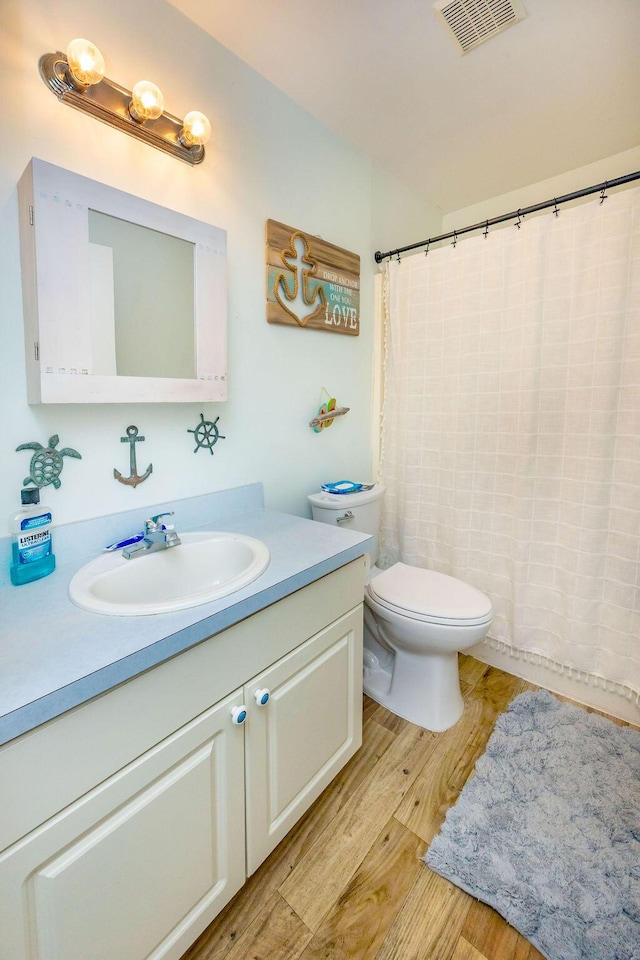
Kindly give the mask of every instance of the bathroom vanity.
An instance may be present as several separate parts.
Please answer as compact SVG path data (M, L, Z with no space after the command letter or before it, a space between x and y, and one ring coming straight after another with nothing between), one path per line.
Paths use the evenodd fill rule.
M361 744L362 602L367 539L345 531L332 531L304 520L284 516L255 510L228 520L228 526L250 530L267 541L273 558L268 571L236 601L232 598L192 611L192 623L173 636L185 635L185 647L167 658L161 640L151 646L164 650L161 661L0 746L0 960L137 960L179 958L323 790ZM172 617L136 618L103 617L75 609L70 616L88 626L87 644L99 642L105 630L133 630L149 619L160 637ZM233 623L217 632L215 626L234 606ZM298 543L298 557L291 557L292 542ZM212 633L197 642L198 630Z

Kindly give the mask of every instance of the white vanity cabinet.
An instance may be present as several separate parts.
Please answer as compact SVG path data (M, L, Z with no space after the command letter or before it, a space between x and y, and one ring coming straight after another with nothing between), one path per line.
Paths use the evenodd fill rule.
M0 748L0 960L177 960L223 907L358 748L361 741L362 590L365 566L361 558L141 675ZM247 716L242 726L234 723L231 715L244 704Z
M361 741L362 692L361 688L362 656L361 646L362 608L358 607L257 676L245 688L245 700L249 713L245 731L247 844L247 875L253 873L356 750ZM269 690L269 701L263 706L257 705L255 694Z
M230 708L242 699L239 693L206 712L53 817L4 854L0 867L3 918L0 955L6 959L91 960L180 956L191 942L190 929L219 910L244 882L243 737L229 722Z

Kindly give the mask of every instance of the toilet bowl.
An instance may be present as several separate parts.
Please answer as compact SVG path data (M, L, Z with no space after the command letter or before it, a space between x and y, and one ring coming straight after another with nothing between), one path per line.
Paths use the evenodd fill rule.
M365 588L364 690L368 695L396 714L430 730L440 732L456 723L464 711L458 672L458 653L478 643L486 634L492 619L492 604L481 592L457 579L437 572L398 563L384 571L373 570Z
M435 732L444 731L457 722L463 711L458 672L458 653L473 646L485 637L492 620L491 601L476 588L448 575L398 562L384 571L376 567L377 538L371 556L372 565L364 591L364 650L363 683L365 693L395 714ZM318 493L309 496L313 519L377 536L384 488L376 484L371 490L347 494Z

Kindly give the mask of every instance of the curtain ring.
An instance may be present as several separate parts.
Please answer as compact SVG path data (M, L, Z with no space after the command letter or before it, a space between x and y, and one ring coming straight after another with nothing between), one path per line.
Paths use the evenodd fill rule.
M488 220L486 220L485 224L485 228L483 232L483 235L485 239L488 237L489 230L488 225Z
M431 240L428 240L426 244L425 257L428 256L429 249Z
M606 191L607 187L607 181L605 181L601 191L600 198L600 205L602 205L604 201L607 197Z
M556 217L560 216L559 215L559 210L556 197L555 199L554 197L554 207L553 212Z
M457 233L454 229L453 236L452 246L455 248L457 244Z
M400 263L401 263L400 251L397 251L397 262Z
M521 228L521 220L520 207L517 212L517 216L518 218L516 224L515 222L515 226L519 229Z

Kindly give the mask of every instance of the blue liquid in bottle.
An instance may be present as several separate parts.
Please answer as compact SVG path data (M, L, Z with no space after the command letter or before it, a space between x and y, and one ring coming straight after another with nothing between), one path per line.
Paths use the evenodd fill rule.
M51 533L52 515L49 509L39 504L39 488L21 490L22 508L12 520L14 539L12 546L12 562L10 568L10 578L13 585L21 585L49 575L55 568L55 557L52 551L52 540Z

